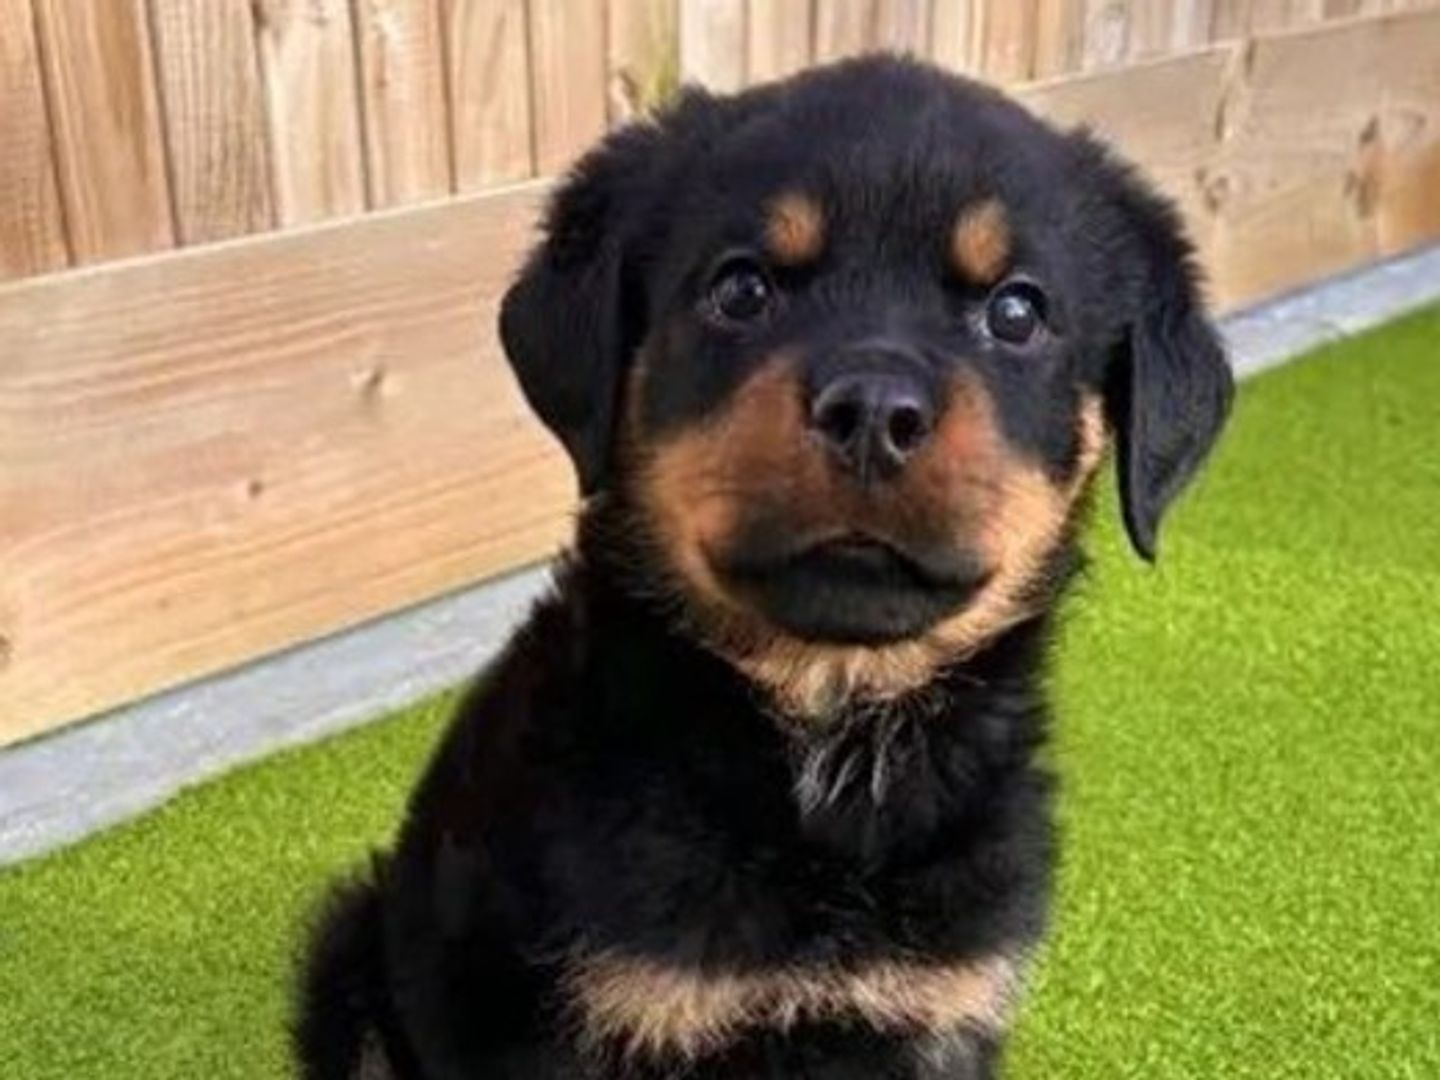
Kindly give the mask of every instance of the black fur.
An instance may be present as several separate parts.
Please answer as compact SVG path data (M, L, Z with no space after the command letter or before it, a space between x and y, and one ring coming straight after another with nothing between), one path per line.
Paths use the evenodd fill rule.
M881 1032L841 1018L752 1031L700 1059L623 1060L615 1047L586 1047L560 988L566 958L602 950L695 971L739 973L917 957L935 963L1028 953L1044 932L1054 854L1050 779L1035 759L1045 737L1044 666L1053 606L1079 557L1067 532L1031 585L1042 609L894 703L840 702L821 724L780 715L733 664L704 645L658 564L657 538L641 528L619 441L626 373L642 347L662 373L647 381L635 421L656 438L701 423L774 348L802 342L821 365L832 347L885 326L935 355L965 355L995 403L1008 441L1058 476L1075 467L1075 415L1081 393L1102 394L1118 447L1124 517L1138 551L1153 555L1159 518L1216 438L1228 403L1229 374L1196 295L1189 254L1173 212L1086 136L1061 136L992 92L913 63L871 58L722 100L692 92L655 124L624 129L582 160L550 209L548 236L505 301L500 331L529 402L569 450L587 495L575 549L543 601L465 701L412 800L399 841L383 869L324 913L307 966L296 1048L307 1078L356 1077L362 1040L384 1045L392 1075L404 1078L816 1077L977 1078L992 1076L999 1049L993 1031ZM744 239L767 195L799 179L832 207L833 246L808 278L782 281L789 306L757 337L709 334L694 313L716 255ZM944 280L942 239L960 201L998 192L1013 215L1020 261L1049 287L1055 331L1044 351L1021 358L975 341L967 312L984 298Z

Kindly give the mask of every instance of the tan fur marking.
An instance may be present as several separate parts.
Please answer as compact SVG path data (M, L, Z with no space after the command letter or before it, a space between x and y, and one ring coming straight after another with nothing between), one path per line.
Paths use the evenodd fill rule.
M957 220L951 235L951 257L956 271L967 280L983 286L997 282L1006 269L1011 256L1012 238L1005 207L996 199L990 198L965 208Z
M778 196L768 205L765 232L766 246L772 258L783 265L796 266L812 262L822 254L825 241L825 217L821 206L810 196L795 191Z
M721 1049L748 1029L787 1030L805 1021L858 1021L887 1032L940 1033L971 1025L996 1033L1004 1029L1020 982L1020 964L1011 956L997 956L971 963L951 965L890 961L853 968L785 968L742 974L674 969L651 960L601 953L579 959L568 971L567 986L586 1040L593 1045L618 1044L630 1058L674 1054L690 1059Z

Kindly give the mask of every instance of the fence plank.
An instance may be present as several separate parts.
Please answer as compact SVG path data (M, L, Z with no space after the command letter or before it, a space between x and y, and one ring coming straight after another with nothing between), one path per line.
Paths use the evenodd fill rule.
M265 131L264 106L250 5L246 0L150 0L178 239L184 245L220 240L271 228L274 222Z
M606 128L607 114L605 30L606 17L604 0L530 0L531 91L534 113L536 167L541 176L562 170Z
M1214 0L1213 35L1217 41L1280 30L1301 28L1320 22L1325 16L1326 0Z
M0 131L5 132L5 152L0 154L0 280L59 269L69 262L55 168L53 146L34 31L34 18L30 0L0 0Z
M1081 68L1084 55L1086 21L1084 8L1080 0L1038 0L1035 29L1036 40L1033 73L1036 78L1046 78L1077 71Z
M111 0L103 5L83 0L37 0L36 11L48 88L61 194L74 260L82 263L168 248L175 242L147 20L142 0Z
M608 7L609 31L609 116L613 124L651 111L674 93L680 78L678 0L612 0Z
M781 77L799 70L810 62L814 29L812 5L792 0L748 0L747 35L747 69L752 83Z
M733 91L742 87L746 80L746 44L745 9L742 0L679 0L679 49L682 80L699 83L717 91Z
M1213 39L1217 41L1227 41L1241 37L1248 32L1254 0L1214 0L1211 33Z
M532 230L538 194L533 187L109 267L17 283L0 295L0 530L0 743L455 587L551 551L565 529L574 487L561 455L525 410L492 333L499 297Z
M1251 299L1408 247L1432 232L1440 218L1440 67L1440 12L1431 11L1366 19L1308 32L1256 39L1230 107L1220 162L1210 183L1217 206L1213 261L1223 300Z
M352 19L348 0L255 0L271 147L274 193L281 224L292 225L358 213L366 208L365 185Z
M526 0L448 0L447 38L450 67L451 122L457 188L465 192L534 176L533 133Z
M815 0L814 25L814 56L817 63L859 54L871 47L873 26L873 0Z
M1082 67L1086 70L1114 67L1124 62L1130 50L1131 13L1129 0L1085 0L1085 25Z
M435 0L355 0L356 35L358 40L369 203L375 207L390 207L442 196L452 190L445 79L445 58L439 13Z
M975 9L980 0L933 0L931 36L931 57L937 64L952 70L965 73L975 73Z
M1176 55L1198 48L1211 40L1214 20L1214 0L1170 0L1172 32L1168 51Z
M986 77L999 83L1014 83L1031 78L1034 70L1037 9L1036 0L978 0L975 36L979 66Z
M876 0L874 19L875 45L888 49L923 56L929 53L932 15L930 0Z

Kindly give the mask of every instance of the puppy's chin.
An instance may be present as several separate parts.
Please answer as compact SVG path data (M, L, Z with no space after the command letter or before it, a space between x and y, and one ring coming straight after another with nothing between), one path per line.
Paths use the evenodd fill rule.
M733 591L770 623L797 639L818 644L881 646L917 639L941 621L959 612L983 587L989 576L979 560L962 552L948 552L942 557L920 558L886 542L860 536L844 536L783 553L735 553L724 559L718 569Z

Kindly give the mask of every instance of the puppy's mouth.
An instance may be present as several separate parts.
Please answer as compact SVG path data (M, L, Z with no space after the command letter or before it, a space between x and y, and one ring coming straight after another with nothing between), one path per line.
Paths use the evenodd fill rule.
M767 619L795 637L812 642L875 646L913 639L963 607L984 585L990 575L978 558L960 549L918 550L869 533L848 532L798 543L746 544L719 561L717 568L742 598L756 607Z

